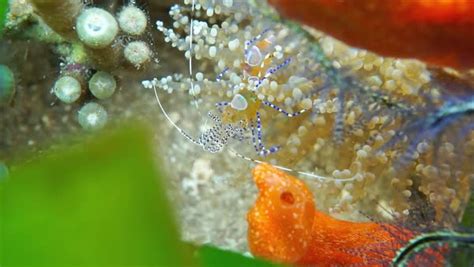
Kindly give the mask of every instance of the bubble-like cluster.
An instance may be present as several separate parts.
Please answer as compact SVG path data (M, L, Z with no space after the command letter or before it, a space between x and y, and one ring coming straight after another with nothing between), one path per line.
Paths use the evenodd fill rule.
M90 92L97 98L100 99L106 99L110 97L114 94L115 91L117 86L115 78L110 74L106 72L99 71L92 76L88 83Z
M118 15L118 19L119 25L121 30L128 34L132 35L137 36L144 34L146 30L148 22L148 19L144 11L137 7L132 5L123 8Z
M78 121L81 126L86 130L97 130L103 128L106 124L108 119L108 115L106 110L100 105L93 102L91 102L84 105L78 112Z
M136 6L135 0L127 3L122 7L117 9L110 7L97 7L93 4L85 5L80 1L64 1L58 4L47 1L32 0L31 3L35 12L42 16L48 16L44 21L49 25L40 25L45 29L49 29L51 36L37 36L38 39L45 40L56 45L55 51L59 54L62 60L60 67L60 75L52 86L52 93L63 103L68 104L77 103L81 105L91 97L101 100L109 99L115 92L120 82L118 72L125 70L130 71L130 65L134 67L136 71L142 71L149 63L158 61L153 58L155 54L150 46L151 38L147 35L148 25L148 14L142 9ZM7 93L7 73L3 71L1 77L2 93ZM49 6L71 14L49 14L55 10L48 9ZM15 8L15 14L20 14L19 8ZM82 120L81 124L85 129L87 124ZM32 15L32 10L27 14ZM57 32L52 32L51 28ZM107 121L103 119L99 121Z
M53 89L53 91L57 98L63 102L68 104L72 103L76 101L80 98L82 91L80 82L75 78L70 76L63 76L55 82Z
M150 49L146 43L142 41L134 41L127 44L124 50L124 55L127 61L137 68L138 69L139 68L151 60L152 53Z
M77 33L82 42L88 46L92 48L103 48L109 46L115 39L117 35L118 31L118 25L116 20L114 16L105 10L98 8L88 8L84 9L77 19L76 28Z

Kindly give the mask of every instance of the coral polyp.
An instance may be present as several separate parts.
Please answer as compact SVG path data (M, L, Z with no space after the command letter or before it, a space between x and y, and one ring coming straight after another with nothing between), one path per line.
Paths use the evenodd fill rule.
M96 130L104 127L108 119L108 115L105 109L101 105L91 102L84 105L78 112L78 122L84 129L89 130Z
M98 8L89 8L82 11L80 15L78 16L76 24L76 30L79 37L86 45L92 48L103 48L109 46L114 40L117 35L118 31L118 25L116 20L110 13L105 10Z
M106 99L112 96L114 93L116 89L117 85L115 78L110 74L105 72L99 71L93 75L89 81L89 89L93 95L99 99Z
M146 63L150 61L152 56L152 53L150 49L146 43L142 41L134 41L127 44L124 50L124 56L126 60L138 69Z
M75 78L70 76L64 76L57 80L54 85L53 90L54 94L63 102L69 104L74 102L80 98L82 91L80 82Z
M121 30L128 34L137 36L141 35L145 32L148 23L148 19L144 11L133 5L130 5L123 8L118 15L117 19Z

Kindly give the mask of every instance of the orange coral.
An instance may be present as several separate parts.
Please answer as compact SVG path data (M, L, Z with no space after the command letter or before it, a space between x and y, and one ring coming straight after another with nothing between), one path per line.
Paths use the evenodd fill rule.
M468 0L393 0L389 1L371 0L362 0L358 1L346 0L269 0L284 16L294 19L323 31L351 45L367 49L385 56L417 58L433 64L462 68L474 68L474 1Z
M277 169L271 165L265 163L257 166L253 171L253 176L260 193L256 202L247 215L249 225L248 238L250 250L256 256L266 258L276 262L320 266L358 264L366 264L370 266L379 266L390 262L401 245L400 238L404 239L404 243L414 235L411 231L395 227L391 225L368 222L353 222L338 220L316 210L312 194L303 182ZM395 236L394 231L398 231Z

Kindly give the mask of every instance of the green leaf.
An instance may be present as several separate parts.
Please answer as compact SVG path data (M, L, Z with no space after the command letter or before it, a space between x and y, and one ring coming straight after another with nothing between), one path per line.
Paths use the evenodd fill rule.
M471 192L471 195L466 207L464 213L461 223L464 227L468 227L473 228L474 226L474 192Z
M208 246L203 246L196 251L198 259L202 266L207 267L220 267L224 266L229 267L239 267L243 266L262 267L273 267L284 266L272 263L271 263L258 259L250 258L234 252L230 251L222 250L214 247Z
M198 247L191 246L179 241L178 233L165 194L162 177L156 169L156 164L153 160L151 138L143 128L134 126L117 133L101 135L82 145L69 146L12 170L7 180L0 180L0 267L25 266L198 266L206 267L221 266L242 266L273 267L278 265L247 257L240 254L208 246Z
M9 172L7 167L5 163L0 161L0 182L5 179L9 176Z
M179 240L171 211L167 203L160 174L155 169L156 164L152 159L151 137L141 127L128 127L127 131L98 137L84 145L66 148L60 152L49 155L11 171L10 178L0 184L1 213L0 266L129 266L133 265L160 266L192 266L191 254Z
M3 33L3 29L6 22L6 17L8 10L8 0L0 0L0 37L1 37Z

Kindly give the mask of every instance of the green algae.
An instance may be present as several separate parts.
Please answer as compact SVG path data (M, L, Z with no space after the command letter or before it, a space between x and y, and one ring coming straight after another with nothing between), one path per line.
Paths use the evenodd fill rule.
M0 266L180 266L200 267L229 266L248 266L271 267L281 266L210 246L195 246L180 241L171 205L166 197L164 176L153 159L151 136L144 126L134 124L125 126L120 130L94 136L93 140L77 145L67 146L46 154L30 162L14 168L8 179L0 180L0 197L2 201L0 237Z
M4 27L6 22L6 17L8 10L8 0L0 0L0 37L2 36Z
M178 241L178 234L164 190L162 174L155 167L149 134L141 127L128 127L128 130L96 137L94 141L72 147L68 146L12 170L9 179L0 183L0 194L2 201L2 211L0 215L1 226L0 266L79 266L117 266L121 265L172 266L189 266L184 251L183 245Z
M7 102L10 100L14 92L15 84L14 74L13 73L8 66L2 65L0 63L0 103Z

